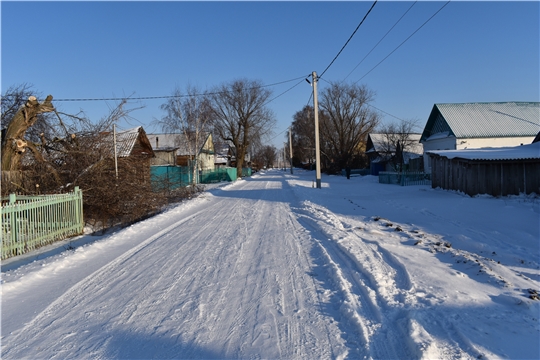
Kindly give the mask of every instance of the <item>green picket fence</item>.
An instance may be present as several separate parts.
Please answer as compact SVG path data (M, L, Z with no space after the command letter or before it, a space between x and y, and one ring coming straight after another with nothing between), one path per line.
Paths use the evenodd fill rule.
M388 184L395 184L403 186L414 185L431 185L431 174L422 172L384 172L380 171L379 174L379 183Z
M5 259L26 253L45 245L74 236L82 234L84 229L82 191L77 187L72 193L51 195L33 196L23 196L10 194L9 199L2 199L1 214L2 225L1 233L2 251L1 258Z

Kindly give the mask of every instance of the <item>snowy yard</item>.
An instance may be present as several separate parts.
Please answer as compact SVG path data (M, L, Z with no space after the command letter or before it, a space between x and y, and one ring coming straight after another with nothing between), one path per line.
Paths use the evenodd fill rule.
M75 248L61 252L49 247L22 258L2 262L2 359L153 359L213 358L288 359L500 359L540 359L540 301L533 298L540 289L540 198L522 196L505 198L474 197L424 186L380 185L375 177L322 176L322 189L313 188L314 172L263 171L245 180L214 188L155 217L103 237L85 236L66 243Z

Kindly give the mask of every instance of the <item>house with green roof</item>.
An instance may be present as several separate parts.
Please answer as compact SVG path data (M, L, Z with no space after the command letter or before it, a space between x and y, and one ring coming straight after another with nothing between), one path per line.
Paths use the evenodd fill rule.
M517 146L531 143L540 130L540 102L495 102L491 103L472 103L434 104L420 139L424 150L424 167L426 172L431 170L430 158L427 153L434 150L453 150L491 148Z

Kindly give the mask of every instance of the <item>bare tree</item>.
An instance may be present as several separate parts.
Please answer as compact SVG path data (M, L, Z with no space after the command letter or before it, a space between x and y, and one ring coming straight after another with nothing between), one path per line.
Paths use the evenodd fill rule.
M320 105L322 114L320 123L321 149L332 162L337 171L350 164L354 157L364 153L368 134L377 126L381 116L367 105L374 100L375 94L364 85L337 83L331 83L329 88L322 90Z
M35 96L29 96L25 104L19 108L10 121L2 135L2 156L1 167L2 171L9 171L20 170L23 153L29 148L36 152L35 148L25 137L26 131L37 122L39 114L47 113L55 111L52 102L52 97L50 94L44 101L40 103ZM13 110L9 109L8 112Z
M254 154L253 158L253 162L254 162L264 167L268 168L272 167L277 157L277 150L275 146L271 145L266 145L259 148Z
M294 114L293 121L291 126L292 134L293 160L294 165L298 166L307 161L308 164L313 164L315 156L314 117L314 111L312 106L307 105L301 110Z
M154 122L163 129L161 130L170 134L183 134L186 144L184 144L188 150L193 156L194 165L192 167L193 175L192 177L194 185L196 183L198 166L196 157L198 149L201 147L211 129L211 113L208 99L205 95L200 93L196 87L188 86L184 95L177 87L173 92L173 94L166 103L160 107L167 113L161 119Z
M13 109L18 107L14 103L3 108L3 114L12 114L10 121L5 123L5 140L2 151L2 167L11 171L2 171L2 195L15 192L31 195L36 194L66 192L78 185L83 191L84 215L87 222L98 222L102 227L131 222L158 210L165 201L162 195L153 191L150 181L149 159L144 159L140 156L119 159L119 173L117 179L114 164L114 146L112 134L112 125L122 119L131 119L130 113L138 108L129 108L127 98L111 107L109 113L97 122L92 122L83 115L71 115L57 111L52 104L52 96L48 96L45 101L39 102L35 96L30 96L28 100L13 114ZM43 119L39 116L46 113L50 115L47 119L47 132L38 133L35 140L26 136Z
M270 134L275 123L275 118L273 112L265 106L272 92L262 87L261 82L242 79L218 86L210 95L210 98L215 131L223 140L232 142L236 150L237 176L242 177L242 169L247 152L250 145Z

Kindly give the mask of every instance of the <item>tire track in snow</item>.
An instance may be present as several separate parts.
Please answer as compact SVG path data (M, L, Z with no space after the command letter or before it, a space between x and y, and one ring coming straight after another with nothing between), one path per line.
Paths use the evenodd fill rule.
M122 286L122 279L133 277L129 280L137 282L141 289L150 288L137 297L143 299L142 303L130 303L131 297L121 300L130 306L123 307L112 316L111 322L125 323L144 316L148 316L152 308L158 305L162 297L158 295L156 301L156 282L154 278L148 276L148 272L158 272L176 261L173 257L162 257L159 253L163 248L153 244L158 240L169 237L183 225L190 221L197 220L197 216L202 215L202 210L173 224L97 271L80 282L53 303L21 332L31 332L32 324L41 323L52 313L62 313L62 308L67 304L78 301L80 293L90 293L91 297L82 301L88 304L94 299L98 302L101 295L105 295L108 290L117 286ZM186 264L186 271L181 273L175 272L170 276L173 280L177 274L176 282L180 281L186 276L201 273L204 269L196 270L202 264L192 263L191 268ZM107 306L84 312L86 319L91 320L99 317L102 311L108 311ZM203 224L199 229L190 236L196 236L205 232L212 223ZM198 278L191 278L183 290L189 292L191 285L197 282ZM200 252L206 252L213 248L212 243L208 242L201 242L207 246ZM144 330L142 326L134 323L134 328L129 331ZM180 240L177 253L183 249L182 245L188 245ZM107 338L99 346L106 348L107 344ZM144 263L136 259L143 253ZM129 273L132 269L140 270L137 274ZM145 269L139 269L142 264L146 265ZM43 325L47 327L54 324L50 323ZM99 284L109 284L103 288ZM160 327L158 323L153 333ZM149 258L157 262L148 262ZM169 291L175 286L173 282ZM164 277L158 277L157 282ZM224 202L220 198L217 202ZM201 310L201 305L196 309ZM144 313L140 309L145 309Z
M394 326L395 321L400 320L405 314L401 311L389 311L390 307L389 303L393 303L411 288L410 278L404 267L392 256L388 252L381 256L377 247L367 243L352 231L351 226L342 222L340 218L325 208L306 201L303 208L297 210L299 221L308 227L314 229L315 238L323 254L331 266L336 285L344 298L344 302L340 309L340 313L357 329L356 331L364 341L365 350L359 350L359 355L376 358L399 358L409 353L409 347L404 339L405 333L402 328ZM354 341L350 341L351 348L357 345ZM317 239L316 233L320 234Z
M19 333L9 338L11 346L2 354L4 358L77 358L86 357L99 359L113 358L344 358L348 351L338 326L320 304L323 290L319 281L308 275L314 264L309 252L314 241L291 213L290 206L294 194L281 175L275 179L269 176L260 180L241 181L209 198L204 209L194 208L200 212L175 223L109 263L71 288L49 306Z
M308 263L308 258L301 248L296 238L297 229L301 228L290 214L290 210L286 204L279 201L284 195L270 191L256 202L256 206L251 207L250 221L261 226L253 228L249 236L252 240L248 258L246 259L248 272L257 272L259 262L270 261L268 269L256 289L259 293L255 301L249 302L252 306L237 309L234 322L230 327L229 338L233 338L242 328L244 318L255 317L258 325L254 328L245 330L243 336L251 339L252 345L257 347L261 346L272 337L276 339L278 354L273 357L287 358L304 357L308 354L319 357L332 349L331 343L327 336L323 337L319 334L315 336L308 327L302 326L300 320L304 313L303 304L308 300L304 298L305 285L297 284L298 279L314 281L294 265L299 261L297 257L302 254L303 258L299 263ZM275 181L266 183L265 188L270 190L274 187L281 189L285 184L280 176L279 182ZM274 237L283 238L273 243L260 242L260 238L272 238ZM243 352L231 355L235 357L247 357L254 356L242 348ZM250 295L242 291L239 296L247 299ZM319 346L315 346L316 341L320 342ZM286 268L287 272L283 274L282 270ZM267 217L271 212L272 218Z
M150 245L198 215L203 211L199 211L189 216L174 223L138 245L88 276L73 286L60 297L53 302L22 329L20 329L11 341L18 342L28 341L29 342L38 342L42 348L46 348L52 344L40 342L39 332L38 328L50 328L54 329L56 324L61 323L63 319L67 319L67 312L63 311L68 304L76 303L75 308L79 303L74 300L80 298L80 294L90 290L92 298L99 298L104 292L102 288L98 285L100 280L107 284L111 278L107 275L110 269L119 267L137 254L147 249ZM99 353L99 347L106 345L107 337L90 349L84 350L95 355ZM1 353L3 357L13 357L17 358L21 356L11 353L26 349L16 348L11 348L6 352ZM95 311L81 311L82 314L85 319L89 320L95 316ZM50 316L54 313L64 314L58 319ZM64 352L72 348L64 346ZM58 355L61 359L63 352L58 352ZM64 340L68 337L62 336Z

